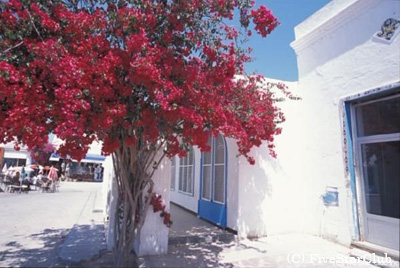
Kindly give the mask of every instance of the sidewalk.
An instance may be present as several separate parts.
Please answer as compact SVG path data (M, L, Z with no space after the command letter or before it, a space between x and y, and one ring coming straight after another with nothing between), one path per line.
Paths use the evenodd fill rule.
M83 262L93 260L105 253L107 249L102 209L101 188L98 191L90 193L76 222L76 223L67 235L65 239L58 249L58 257L63 261L72 265L78 265Z
M170 203L170 211L173 216L174 222L171 227L169 231L169 245L175 245L189 243L196 244L194 243L214 242L219 241L227 243L234 241L235 235L218 227L206 221L201 219L196 215L181 207L173 203Z
M345 267L366 268L389 267L398 268L400 263L375 257L376 265L373 265L373 255L367 252L348 248L314 236L292 234L286 235L272 236L255 240L245 240L228 243L215 242L209 243L170 245L169 250L167 255L157 256L147 256L139 258L140 267L238 267L303 268L316 267L320 268L331 267Z
M322 268L338 267L367 268L399 268L399 263L361 250L348 248L315 236L298 234L292 234L271 236L254 240L238 240L233 234L229 234L214 226L200 221L194 214L180 214L180 209L171 207L176 218L180 215L186 219L186 227L178 224L171 228L171 233L168 254L164 255L138 257L137 262L139 267L229 267L298 268L307 268L311 267ZM88 197L74 227L70 230L63 243L59 248L58 257L70 266L87 267L113 267L112 253L106 251L106 245L103 220L101 210L101 192L93 192Z

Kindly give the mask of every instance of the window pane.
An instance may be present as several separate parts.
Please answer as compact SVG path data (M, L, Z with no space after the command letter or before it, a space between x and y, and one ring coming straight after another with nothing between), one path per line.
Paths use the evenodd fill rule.
M367 210L368 213L395 218L400 218L400 214L399 205L400 201L399 197L400 181L400 170L399 166L400 160L400 141L396 141L392 142L386 142L367 144L362 144L361 148L362 152L362 161L364 173L365 194Z
M211 198L211 166L203 166L202 177L202 198L205 199L210 200Z
M216 165L214 169L215 170L214 179L214 201L224 203L225 195L225 176L224 172L225 166L223 165Z
M188 171L187 167L183 167L183 191L186 192L187 192L187 176L188 178L187 169Z
M176 171L176 159L174 156L171 160L171 184L170 188L173 190L175 190L175 183L176 177L175 179Z
M215 149L214 147L215 164L222 164L224 163L225 155L225 147L223 138L220 134L216 140L215 138Z
M357 132L359 137L372 135L383 134L395 133L400 132L400 97L397 97L389 99L363 105L356 107L357 125Z
M211 164L211 153L210 151L208 152L203 152L203 164ZM211 135L208 140L208 141L207 145L210 146L211 149Z
M179 171L179 190L182 191L183 191L183 179L184 181L183 172L183 168L184 167L180 166Z
M188 156L187 165L193 165L193 161L194 159L193 155L193 151L191 148L190 151L187 152Z
M193 166L190 166L187 168L188 172L187 183L188 181L187 187L187 191L185 192L190 193L192 194L193 193L192 189L193 183L192 185L193 179Z

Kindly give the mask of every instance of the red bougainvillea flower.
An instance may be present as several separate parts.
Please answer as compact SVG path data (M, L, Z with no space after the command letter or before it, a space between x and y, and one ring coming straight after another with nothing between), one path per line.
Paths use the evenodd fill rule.
M241 38L241 31L251 36L251 30L240 31L225 24L224 20L239 19L243 28L249 27L252 21L256 31L264 37L278 25L277 18L264 6L254 9L255 2L249 0L167 1L141 1L131 5L117 4L112 1L88 1L84 6L73 4L77 1L29 1L11 0L0 2L0 142L14 142L32 147L47 143L49 133L55 134L64 142L57 150L62 156L69 155L78 160L83 159L92 141L99 140L103 142L103 154L110 154L122 146L133 146L141 142L153 143L162 140L166 141L167 156L184 155L188 144L197 146L202 150L208 149L207 140L210 134L220 133L237 140L240 154L247 156L252 146L259 146L263 140L273 144L273 136L281 132L277 124L285 119L276 107L271 88L262 83L263 78L258 76L245 76L244 63L251 59L247 51L237 46L241 43L227 41ZM239 9L240 18L234 18L235 9ZM270 145L271 155L275 155Z

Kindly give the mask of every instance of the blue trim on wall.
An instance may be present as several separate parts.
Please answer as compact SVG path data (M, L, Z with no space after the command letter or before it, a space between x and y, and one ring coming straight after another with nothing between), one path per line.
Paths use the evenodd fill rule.
M360 240L360 235L359 216L357 204L357 195L356 182L354 164L354 154L353 156L354 149L354 145L352 129L351 109L351 105L349 102L345 102L345 120L347 147L347 155L348 159L347 164L349 169L350 183L351 190L353 198L352 199L352 204L353 226L354 230L355 240Z

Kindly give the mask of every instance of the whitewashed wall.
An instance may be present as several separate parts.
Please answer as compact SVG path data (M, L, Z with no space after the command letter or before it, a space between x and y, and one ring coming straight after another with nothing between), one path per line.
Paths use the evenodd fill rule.
M231 138L226 138L227 152L228 157L227 164L227 223L227 227L237 231L239 222L238 220L239 200L239 165L238 148L235 140Z
M351 193L349 187L349 182L345 178L342 144L341 119L339 112L339 104L342 97L365 91L400 81L400 39L399 35L389 44L372 37L379 31L386 18L400 18L400 0L338 0L333 1L300 25L296 27L296 40L291 44L297 54L299 73L299 89L303 98L298 115L301 119L301 126L296 135L304 138L300 140L301 152L299 175L307 186L307 190L304 201L307 208L305 216L300 218L301 224L306 227L305 231L316 234L320 233L326 237L347 245L351 242L351 237L354 223L352 219L351 203ZM325 190L326 186L339 187L339 207L332 207L325 210L320 201L320 196Z
M286 121L279 126L283 128L283 133L275 137L276 152L278 155L277 160L271 157L266 143L263 143L259 148L255 148L250 152L256 161L255 165L250 165L244 157L240 157L239 161L238 198L238 233L240 237L258 237L273 234L285 233L298 231L304 228L302 218L306 216L307 212L306 202L304 200L304 196L309 190L299 173L302 154L299 148L299 144L304 138L298 135L298 128L301 127L302 122L298 115L301 105L301 101L287 100L277 105L285 112ZM298 94L296 83L286 82L291 92Z

